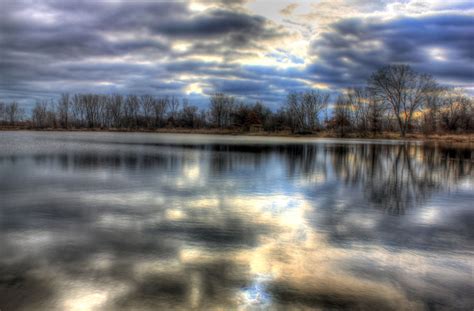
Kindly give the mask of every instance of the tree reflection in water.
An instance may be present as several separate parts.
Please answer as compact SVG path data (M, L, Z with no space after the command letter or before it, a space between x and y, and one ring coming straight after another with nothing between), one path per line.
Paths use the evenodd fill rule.
M433 192L448 190L462 179L472 175L472 151L468 148L457 148L421 146L410 144L393 144L389 145L377 144L334 144L322 145L314 144L312 145L296 145L283 147L278 150L286 159L287 170L290 176L309 176L320 175L325 179L330 178L328 170L334 173L334 177L347 186L361 189L370 203L392 215L399 215L404 213L407 208L423 204Z
M409 144L326 141L322 142L259 138L229 138L200 136L187 140L179 136L130 135L122 134L8 133L0 138L0 307L7 310L52 309L89 309L114 310L278 308L418 309L451 307L465 309L471 306L474 213L470 204L474 198L471 149Z

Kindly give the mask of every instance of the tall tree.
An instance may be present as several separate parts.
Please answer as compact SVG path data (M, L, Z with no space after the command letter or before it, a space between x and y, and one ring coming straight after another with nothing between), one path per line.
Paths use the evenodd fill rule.
M70 98L69 94L66 93L62 94L59 100L57 109L60 126L64 128L69 128L70 114Z
M381 68L374 73L369 79L368 84L370 90L376 96L390 107L398 123L401 136L404 137L409 129L415 112L420 110L427 96L434 90L438 88L437 84L433 78L429 75L416 73L409 65L390 65Z
M329 101L329 94L316 90L309 90L301 93L291 92L287 95L287 99L285 104L288 117L289 122L290 120L290 126L293 132L311 132L315 130L319 127L319 119L321 114L327 106Z
M140 99L141 109L143 113L143 116L145 124L147 128L151 128L153 124L153 120L152 117L155 104L155 100L156 101L154 97L150 95L142 95Z
M155 101L154 105L153 114L155 122L155 127L162 127L164 124L164 119L169 105L169 101L167 97L163 97Z
M33 125L37 128L43 128L47 127L47 114L48 110L47 106L47 102L43 101L41 102L36 102L35 106L32 111L32 118Z
M351 103L347 96L348 95L340 95L337 99L334 107L333 118L333 125L337 132L339 137L344 137L351 130L352 126L352 113L353 111Z
M305 125L311 132L319 127L319 118L322 111L327 107L330 97L328 93L325 93L318 90L308 90L301 95L301 102L303 113L306 119Z
M226 95L222 93L217 93L212 95L210 99L210 106L209 110L213 125L219 128L229 127L231 124L231 116L235 108L235 101L234 97Z
M20 108L18 103L16 102L10 102L12 103L6 105L5 110L6 117L10 125L16 125L22 118L24 114L24 109Z

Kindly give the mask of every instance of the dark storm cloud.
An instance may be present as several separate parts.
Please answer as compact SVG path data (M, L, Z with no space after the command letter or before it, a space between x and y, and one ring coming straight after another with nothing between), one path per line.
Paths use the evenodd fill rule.
M221 10L212 11L200 14L193 18L186 19L181 21L167 24L163 23L158 25L155 29L157 32L165 34L169 36L177 37L192 38L197 36L201 37L211 37L223 35L232 35L234 39L240 42L246 42L249 40L267 38L271 38L279 34L265 31L266 21L263 17L248 15L236 12L232 12Z
M125 2L117 3L84 1L74 2L47 1L40 3L4 2L0 20L0 57L0 90L2 97L30 100L39 96L55 96L58 92L71 91L143 93L184 95L187 84L176 75L183 73L221 77L239 68L225 64L244 56L255 56L257 51L264 51L266 42L286 36L286 31L263 18L235 8L243 1L221 1L220 6L199 13L191 11L187 2ZM225 62L213 62L189 59L198 56L205 57L212 56L225 58ZM172 48L179 41L190 45L183 51ZM211 86L210 91L220 91L203 77L200 82ZM232 87L219 84L224 90ZM240 74L235 71L232 76Z
M268 91L268 87L267 83L262 81L246 80L219 79L215 79L210 82L223 92L237 94L243 94L262 93Z
M308 73L314 76L316 80L338 86L345 86L357 83L364 83L365 79L378 67L391 63L408 63L420 71L433 74L444 82L466 86L472 84L474 68L473 63L474 21L471 15L455 14L448 15L435 15L420 17L402 17L389 20L353 18L340 21L332 25L331 30L325 33L312 43L312 55L320 57L313 64L308 67Z

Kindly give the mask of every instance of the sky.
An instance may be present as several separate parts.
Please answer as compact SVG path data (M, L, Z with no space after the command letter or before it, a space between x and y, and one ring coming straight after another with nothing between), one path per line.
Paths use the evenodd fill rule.
M262 101L274 109L280 105L289 91L300 91L312 88L334 93L350 86L362 86L373 71L383 65L401 63L408 64L418 71L431 74L442 84L466 89L470 93L474 93L474 1L412 0L398 1L370 0L322 0L318 1L252 0L127 1L119 0L95 1L74 1L54 0L36 1L0 0L0 100L8 101L15 100L24 105L31 105L37 100L53 99L63 92L76 93L86 92L188 97L191 104L206 106L209 94L223 92L245 101Z

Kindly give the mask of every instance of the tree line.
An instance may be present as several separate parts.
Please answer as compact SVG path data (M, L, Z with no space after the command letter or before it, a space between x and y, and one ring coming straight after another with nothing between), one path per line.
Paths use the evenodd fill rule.
M474 128L473 98L464 92L442 86L432 76L416 72L407 65L390 65L379 69L370 76L365 87L347 88L332 103L330 94L320 90L309 90L301 92L289 92L285 101L277 111L273 111L260 102L252 103L244 103L229 95L218 93L211 95L208 109L202 109L190 104L187 100L169 96L159 97L148 95L139 96L135 95L62 94L56 102L38 101L27 118L25 111L16 102L6 103L0 102L0 124L13 126L21 124L31 128L43 129L47 128L78 129L87 128L139 130L153 130L161 128L188 128L192 129L205 128L230 129L242 131L289 131L300 134L326 130L335 132L340 136L355 134L365 136L390 131L398 131L402 137L409 132L438 133L443 132L472 132Z
M334 107L334 112L330 126L342 136L350 132L367 133L375 133L383 131L399 131L402 137L411 131L427 133L448 132L472 132L474 128L473 118L474 114L473 98L461 90L454 89L441 85L430 75L415 72L409 65L391 65L379 69L370 76L365 87L361 88L349 88L337 98Z

